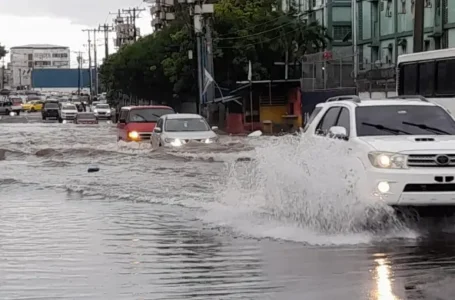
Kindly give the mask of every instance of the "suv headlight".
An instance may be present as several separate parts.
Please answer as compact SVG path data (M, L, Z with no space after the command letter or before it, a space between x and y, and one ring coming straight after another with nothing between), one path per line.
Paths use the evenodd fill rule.
M402 154L395 153L389 152L371 152L367 155L372 165L375 167L383 169L402 169L407 168L407 156Z

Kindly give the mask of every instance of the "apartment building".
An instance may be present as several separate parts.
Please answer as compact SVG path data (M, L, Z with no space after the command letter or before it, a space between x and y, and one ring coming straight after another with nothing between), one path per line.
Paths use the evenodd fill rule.
M414 10L415 0L357 0L358 8L358 40L360 69L381 68L394 65L399 55L413 52L413 36ZM424 51L455 47L455 1L449 0L425 0L424 24L425 28L424 39Z
M302 19L310 22L316 20L327 29L328 34L332 37L332 41L330 41L326 50L334 53L338 56L345 56L352 55L353 51L352 44L352 15L351 0L285 0L287 1L283 8L293 5L302 15Z
M43 44L31 44L28 45L12 47L10 50L10 63L12 82L12 88L24 87L31 86L31 70L38 68L70 68L70 50L68 47L62 46Z

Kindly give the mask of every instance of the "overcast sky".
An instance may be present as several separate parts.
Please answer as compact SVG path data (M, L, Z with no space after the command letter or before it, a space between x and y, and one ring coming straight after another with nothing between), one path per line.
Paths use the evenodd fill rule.
M109 12L115 13L120 9L125 9L135 7L145 8L147 10L140 13L141 18L136 21L141 29L141 35L151 33L152 29L150 23L151 19L147 4L140 0L0 0L0 43L8 48L28 44L53 44L71 47L71 51L83 51L85 59L87 55L87 32L82 32L82 29L91 28L98 28L98 24L112 24L113 15L109 15ZM98 62L104 57L104 40L99 32L97 37L98 51ZM110 51L114 51L113 42L114 33L110 33ZM76 53L71 53L72 59L72 67L76 64ZM9 56L5 59L9 62Z

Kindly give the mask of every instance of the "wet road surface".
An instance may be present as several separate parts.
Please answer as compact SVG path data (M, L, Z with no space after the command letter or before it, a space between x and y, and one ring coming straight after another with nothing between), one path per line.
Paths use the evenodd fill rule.
M268 140L249 140L224 137L220 146L210 149L183 149L179 151L151 151L148 145L117 144L113 125L105 123L94 126L40 122L38 113L17 117L3 117L0 124L0 299L284 299L379 299L452 299L455 292L455 230L430 235L405 232L391 236L374 236L364 231L331 233L318 232L292 220L266 217L263 205L259 214L254 214L263 196L257 193L247 209L241 205L250 196L240 189L225 189L232 177L232 164L247 164L245 157L255 160L268 160L268 165L278 173L280 165L298 172L299 164L287 165L283 159L274 166L270 163L280 157L272 149L254 151ZM267 180L270 169L256 170L253 165L248 165L245 181L252 180L252 175ZM276 184L274 190L289 196L294 192L286 186ZM92 165L100 166L100 172L87 174L87 168ZM339 220L335 214L332 222ZM282 172L281 177L290 176Z

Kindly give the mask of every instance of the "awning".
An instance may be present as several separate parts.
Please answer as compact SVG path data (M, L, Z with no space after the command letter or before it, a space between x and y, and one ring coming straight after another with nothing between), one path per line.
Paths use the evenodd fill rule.
M238 96L227 96L225 97L216 98L212 101L214 102L207 102L207 104L216 103L222 103L224 104L233 101L240 105L242 105L241 101L238 101L242 99L242 97Z

